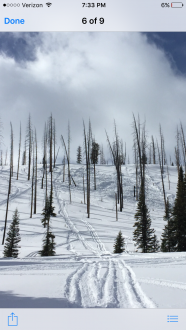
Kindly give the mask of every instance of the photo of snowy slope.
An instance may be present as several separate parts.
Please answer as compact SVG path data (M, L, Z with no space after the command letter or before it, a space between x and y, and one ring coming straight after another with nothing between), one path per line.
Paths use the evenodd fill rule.
M56 255L52 257L41 257L38 252L42 249L42 241L46 230L42 226L41 221L45 198L44 190L40 188L42 177L42 168L38 169L38 197L37 214L30 218L30 184L27 179L27 174L26 166L21 166L18 182L13 176L8 225L10 225L13 211L17 207L20 214L20 224L21 246L18 259L3 258L3 248L1 244L1 307L13 306L17 304L21 307L94 307L145 308L155 307L162 308L183 308L185 304L185 260L186 252L154 253L137 253L133 240L133 233L134 215L136 211L136 201L133 195L133 187L135 183L135 165L122 165L124 194L124 212L118 212L118 221L116 221L114 192L116 176L114 166L97 165L97 190L91 192L91 199L90 218L87 219L86 206L83 202L83 184L82 180L84 165L71 165L71 173L77 185L73 187L71 192L72 200L70 205L69 200L68 181L63 183L63 176L62 165L57 165L53 173L55 217L51 217L51 229L55 236L56 250ZM160 172L158 165L149 165L147 177L148 183L148 203L152 220L152 225L155 229L159 240L165 224L163 220L164 211ZM168 180L165 174L165 185L169 195L174 198L176 189L177 173L176 167L169 167L171 189L168 191ZM121 229L125 242L125 251L121 254L113 254L113 247L116 236ZM9 171L4 166L1 171L1 179L3 188L7 186ZM1 190L1 219L5 215L6 206L5 191ZM4 227L4 220L1 221L1 238ZM91 180L93 177L93 171L91 171Z
M0 308L185 308L186 304L186 206L186 162L185 123L186 85L184 57L185 34L104 33L0 33L1 98L0 149Z

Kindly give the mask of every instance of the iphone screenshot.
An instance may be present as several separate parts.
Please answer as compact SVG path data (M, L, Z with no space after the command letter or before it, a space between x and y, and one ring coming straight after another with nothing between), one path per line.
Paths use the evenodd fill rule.
M1 0L0 7L0 330L111 330L115 329L140 330L186 330L186 70L186 1L165 3L160 0L111 0L88 2L77 0L59 0L28 2Z

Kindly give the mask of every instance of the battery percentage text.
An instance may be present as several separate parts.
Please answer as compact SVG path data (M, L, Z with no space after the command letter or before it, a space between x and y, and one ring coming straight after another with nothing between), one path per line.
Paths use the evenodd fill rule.
M161 7L164 8L169 8L170 7L169 3L161 3Z

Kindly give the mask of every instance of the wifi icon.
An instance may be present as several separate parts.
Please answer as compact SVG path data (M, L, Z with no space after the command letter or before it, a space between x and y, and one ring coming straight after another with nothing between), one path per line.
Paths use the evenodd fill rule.
M45 4L49 7L53 4L49 2L48 2Z

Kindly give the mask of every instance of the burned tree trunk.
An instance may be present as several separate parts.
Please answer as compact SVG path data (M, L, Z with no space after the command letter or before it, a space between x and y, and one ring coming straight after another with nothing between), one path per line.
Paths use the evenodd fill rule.
M18 159L17 175L17 179L18 181L19 169L20 159L21 145L21 123L20 126L20 135L19 144Z
M122 212L123 206L123 191L122 178L121 163L122 157L122 153L121 149L122 143L119 143L119 140L118 135L116 130L116 126L114 123L115 135L115 141L112 147L107 133L106 131L106 134L109 147L113 160L116 169L117 185L117 197L118 203L120 206L120 212Z
M153 164L156 164L156 152L154 140L153 136L151 137L152 139L152 150Z
M65 141L62 135L61 136L61 140L63 147L64 147L67 160L68 168L68 177L69 193L69 199L71 204L71 190L70 185L71 187L71 182L70 165L70 127L68 124L68 152L67 149L65 142ZM65 174L64 173L65 169L63 166L63 181L64 179ZM65 167L65 164L64 165Z
M63 166L63 182L65 182L65 155L62 162Z
M185 137L182 124L180 122L181 130L181 134L182 148L183 158L184 162L185 172L186 174L186 146Z
M9 197L11 193L11 186L12 170L12 156L13 152L12 154L13 144L13 132L12 125L10 122L11 129L11 133L10 137L11 141L10 154L10 167L9 182L8 191L7 200L6 211L5 218L4 231L3 236L2 245L4 245L5 236L6 232L7 220L8 213L9 201Z
M32 218L33 204L34 188L35 171L35 164L34 149L34 141L33 143L33 164L32 173L32 177L31 192L31 205L30 218Z
M83 174L83 186L84 200L84 205L85 203L85 191L84 178L84 172Z
M54 159L54 163L53 167L55 168L56 162L56 157L57 159L56 154L56 131L55 120L53 120L53 136L54 150L54 154L53 155Z
M28 149L28 180L30 180L31 168L31 162L32 146L32 134L31 119L30 114L29 117L27 129L27 133Z
M87 134L86 131L84 122L83 120L84 136L84 144L86 160L86 168L87 186L87 210L88 218L90 218L90 152L91 134L91 125L89 120L89 128Z
M160 167L160 171L161 175L162 185L164 200L165 209L166 211L166 197L164 184L163 171L163 159L161 158L161 154L159 149L158 142L157 143L157 148L159 160Z
M34 199L34 214L36 214L37 200L37 140L36 129L35 131L35 184Z

